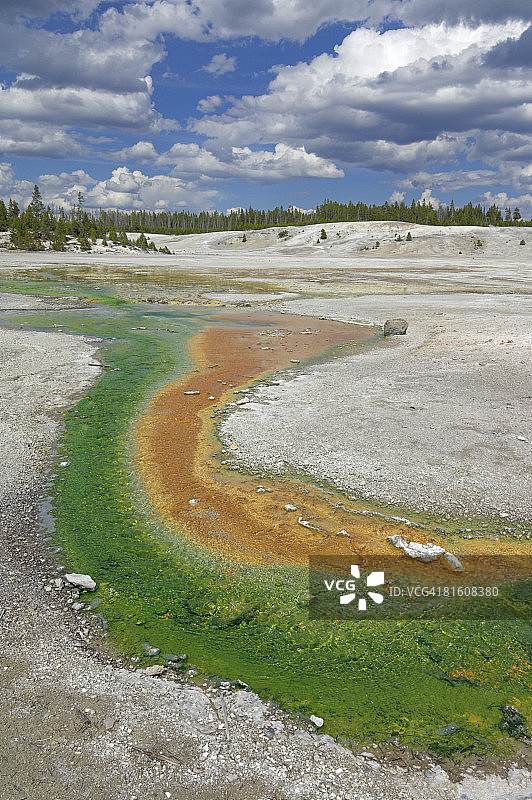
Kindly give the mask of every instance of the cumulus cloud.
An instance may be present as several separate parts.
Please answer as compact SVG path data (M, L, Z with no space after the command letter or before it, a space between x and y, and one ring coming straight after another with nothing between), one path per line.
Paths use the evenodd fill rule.
M222 105L225 101L218 95L212 95L207 97L200 100L197 106L197 110L204 114L208 114L214 111Z
M446 0L443 6L441 0L377 0L372 5L370 13L372 21L378 21L386 16L398 19L409 25L422 25L434 22L439 22L443 17L449 24L457 24L462 22L472 25L477 25L483 23L496 23L516 19L526 20L530 15L522 0L506 0L502 2L495 0Z
M216 77L236 70L236 57L234 56L228 57L226 53L222 53L214 55L210 62L205 67L204 65L203 70Z
M405 199L405 194L407 194L403 191L394 190L388 199L389 204L402 203Z
M194 143L176 143L166 152L159 154L149 142L141 141L134 145L112 154L114 158L127 160L131 158L152 162L158 166L172 167L172 175L179 177L197 177L203 180L241 179L264 184L302 177L307 178L340 178L344 173L333 162L306 151L304 147L293 147L278 143L273 150L253 150L247 147L232 147L216 153Z
M3 19L15 19L21 16L26 16L39 19L46 19L52 14L58 12L64 12L76 18L82 18L89 15L101 2L101 0L19 0L15 2L11 0L0 0L0 9Z
M397 190L449 191L466 186L511 185L525 196L532 188L532 28L522 0L449 0L442 6L440 0L319 0L187 0L135 0L110 4L93 0L21 0L17 3L1 0L0 48L5 66L18 75L15 80L0 87L0 154L70 157L89 154L89 133L135 133L142 140L111 155L131 165L147 164L172 174L150 178L137 171L121 173L91 187L108 203L110 198L147 197L157 178L162 195L172 184L193 196L199 184L236 178L263 183L297 177L341 177L343 164L412 176L397 182ZM201 144L179 144L159 154L148 135L174 127L155 107L151 72L154 65L165 59L168 37L205 42L227 42L239 37L303 41L325 25L344 21L356 28L330 53L324 53L306 62L276 67L267 92L235 98L211 95L198 102L199 118L190 122L190 131L208 140ZM219 52L203 69L215 78L236 70L236 57ZM57 11L71 17L67 32L55 32L41 22ZM396 29L383 30L382 22L395 18L402 22ZM458 167L466 158L475 168L461 172Z
M88 149L74 136L58 128L52 124L44 124L40 122L12 120L6 119L0 121L0 153L5 155L34 156L53 158L60 158L87 155Z
M191 124L193 130L213 140L236 146L252 142L272 143L281 139L291 145L304 145L319 156L350 165L392 170L400 172L455 159L466 150L472 128L505 128L520 131L532 120L532 84L522 76L494 80L483 64L484 55L500 42L518 38L526 27L523 22L511 21L504 24L451 27L442 23L417 29L390 30L383 33L362 27L348 35L332 54L322 54L308 63L279 67L265 94L237 98L225 112L202 117Z
M432 195L432 189L425 189L421 194L420 199L419 197L419 202L424 203L427 205L432 204L433 208L438 209L442 204L440 199Z
M122 10L110 9L104 13L102 25L106 31L117 33L124 30L135 32L142 31L153 40L162 33L170 33L181 38L202 41L251 36L273 41L284 39L303 41L325 24L341 21L357 22L368 18L370 12L367 0L338 0L333 4L328 0L315 0L312 4L302 0L255 0L251 3L247 0L164 0L156 0L156 2L143 2L127 4Z
M34 92L18 84L5 89L0 88L0 104L4 119L16 119L22 121L37 121L66 126L82 126L86 128L103 127L162 130L170 125L153 107L146 93L117 94L112 92L94 91L87 89L42 89Z
M494 204L500 208L505 208L509 207L513 209L518 206L523 217L528 217L532 216L532 193L527 193L517 196L510 196L505 192L492 193L491 190L483 194L478 198L478 202L485 206L490 206Z
M426 171L418 172L398 182L398 185L402 188L411 189L415 190L429 186L445 192L450 192L464 188L475 186L490 185L497 179L498 173L493 170L450 170L445 172L440 172L430 173Z
M39 175L36 181L40 188L45 203L68 208L73 207L77 201L78 191L84 195L86 208L103 208L140 209L147 208L162 209L189 208L193 209L210 208L218 196L216 189L203 187L193 181L185 181L173 176L163 175L149 176L138 170L130 170L126 167L118 167L112 171L110 177L104 180L97 180L83 170ZM3 162L0 166L0 189L5 197L10 197L25 205L30 201L34 182L16 179L11 165Z

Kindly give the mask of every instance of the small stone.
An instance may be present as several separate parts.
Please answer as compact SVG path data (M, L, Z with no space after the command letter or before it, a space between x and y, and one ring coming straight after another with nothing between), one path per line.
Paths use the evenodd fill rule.
M458 726L454 723L450 723L443 728L436 730L436 734L440 736L445 736L450 735L454 733L458 730Z
M212 401L216 399L215 398L213 395L210 395L208 398L208 400Z
M162 674L165 670L165 667L162 665L154 665L147 667L145 670L145 674L148 676L158 676Z
M345 529L341 529L343 530L338 531L336 535L340 535L350 537L350 535Z
M93 591L97 588L97 584L90 576L85 574L70 573L65 575L65 579L71 584L85 590L89 591Z
M297 506L292 504L287 504L284 506L284 510L288 512L296 511L297 510Z
M310 715L309 719L317 728L321 728L324 724L324 720L321 718L314 715Z
M147 656L155 656L159 654L160 653L160 649L151 645L147 643L142 643L142 647Z
M53 578L51 582L53 586L57 589L62 589L64 584L62 578L58 577L60 578Z
M103 724L104 728L108 731L112 729L115 724L115 719L111 717L105 717L103 721Z
M258 488L257 486L257 493L265 493L266 491L266 490L263 486L259 486Z
M72 604L72 609L75 611L79 611L83 609L84 608L84 604L79 602L76 602Z
M199 499L193 498L195 499L191 499L188 501L189 505L194 506L196 506L200 501Z
M92 617L91 618L100 629L104 631L107 630L108 626L106 621L102 614L95 614L90 616Z
M195 391L190 390L192 391L184 391L183 395L198 395L201 393L198 391L193 390Z
M449 552L446 552L444 557L451 567L458 571L463 572L464 568L458 558L453 554Z

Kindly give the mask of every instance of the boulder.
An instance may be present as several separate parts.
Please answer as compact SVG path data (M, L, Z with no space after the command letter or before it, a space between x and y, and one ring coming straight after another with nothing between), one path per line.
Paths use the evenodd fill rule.
M390 319L385 322L383 330L385 336L394 335L405 335L407 331L408 326L408 322L406 320L399 318L395 319Z
M79 588L89 591L93 591L97 588L97 584L90 576L85 574L80 574L73 573L69 574L65 574L65 579L71 584Z

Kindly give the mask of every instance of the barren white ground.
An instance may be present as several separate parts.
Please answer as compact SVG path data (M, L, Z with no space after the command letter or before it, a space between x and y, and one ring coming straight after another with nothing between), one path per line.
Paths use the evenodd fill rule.
M350 299L298 300L281 303L286 312L378 325L391 316L409 320L407 336L390 336L375 346L319 366L287 373L278 386L264 386L246 396L246 405L239 405L221 427L225 440L238 446L238 459L269 472L280 472L296 468L329 480L344 490L415 508L468 514L501 515L510 519L532 520L532 449L530 425L532 418L532 295L474 295L448 294L366 296ZM313 321L309 329L319 329L319 321Z

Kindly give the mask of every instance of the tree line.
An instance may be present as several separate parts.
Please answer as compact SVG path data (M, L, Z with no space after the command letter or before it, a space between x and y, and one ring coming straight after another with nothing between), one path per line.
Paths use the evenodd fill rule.
M41 250L47 247L57 251L65 250L69 238L76 238L80 249L89 251L96 241L127 246L136 246L144 250L157 250L156 246L145 237L146 232L176 235L235 230L249 230L283 226L302 226L322 223L361 221L398 221L425 225L530 226L532 222L523 220L519 208L502 210L494 204L487 209L470 202L462 207L455 206L454 202L434 208L431 203L414 201L408 206L404 201L379 205L360 202L342 203L326 200L313 211L281 206L267 210L243 208L224 213L216 211L156 211L85 210L83 206L84 198L80 192L74 207L69 211L44 204L39 187L35 184L31 201L22 211L15 200L9 199L7 205L0 199L0 231L9 231L11 246L27 250ZM126 235L133 232L139 235L134 240ZM169 252L164 246L160 251Z

